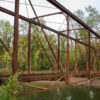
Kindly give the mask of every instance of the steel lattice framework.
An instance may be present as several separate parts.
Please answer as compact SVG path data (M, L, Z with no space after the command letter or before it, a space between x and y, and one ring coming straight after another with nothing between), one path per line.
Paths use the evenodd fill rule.
M62 73L64 76L64 73L60 63L60 38L61 36L66 38L67 40L67 48L66 52L67 50L66 65L66 76L65 78L68 83L69 81L69 75L70 77L69 66L70 66L69 63L70 62L69 59L69 41L71 40L75 41L75 52L77 52L77 43L81 44L89 48L88 51L89 52L88 57L89 57L88 62L88 76L90 80L91 74L91 49L93 49L95 53L95 49L92 45L91 47L91 38L93 38L94 37L90 37L90 34L96 35L95 36L94 38L96 38L100 39L100 35L97 34L99 33L97 33L86 24L77 17L67 9L64 7L59 3L55 0L46 0L53 5L58 9L60 10L60 12L52 13L40 16L38 16L36 10L35 10L33 5L31 1L32 0L27 0L29 1L29 5L30 5L35 15L35 17L33 18L28 18L24 16L19 14L19 1L21 0L15 0L15 12L14 12L2 7L0 7L0 11L10 15L13 16L14 16L14 36L13 49L12 62L13 74L15 74L17 72L18 68L17 58L18 52L18 42L19 30L18 32L19 26L19 19L21 19L28 22L29 23L28 40L28 74L30 74L30 68L31 70L30 64L31 48L30 50L31 44L31 32L32 24L36 25L40 27L45 38L51 51L56 62L58 68L57 68L59 73ZM65 16L66 20L66 30L60 31L58 31L45 25L44 25L40 22L40 18L43 18L49 16L58 15L56 14L60 14L64 16ZM88 38L88 44L85 43L74 37L71 37L69 33L71 32L69 31L74 31L77 30L86 30L88 34L87 40ZM44 29L48 30L58 35L57 57L48 38ZM83 27L75 29L74 28L72 29L70 29L69 25L70 19L71 18ZM75 66L74 70L78 69L77 68L77 53L75 53ZM9 52L8 48L6 46L3 42L1 38L0 41L3 45L9 54L12 55ZM40 41L42 48L43 46L40 39L39 38L38 36L39 41ZM44 50L47 56L48 56L46 51L44 47ZM47 59L52 63L49 58ZM65 32L66 32L66 34L62 33Z

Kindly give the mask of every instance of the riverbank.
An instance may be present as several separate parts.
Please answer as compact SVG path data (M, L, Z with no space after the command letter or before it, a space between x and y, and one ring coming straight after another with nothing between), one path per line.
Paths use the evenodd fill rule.
M88 87L91 86L89 87L100 88L100 79L96 79L94 80L90 80L79 83L77 85Z
M65 81L37 81L29 82L25 82L24 86L25 84L30 86L30 88L33 84L33 88L35 86L37 86L45 88L49 88L54 86L58 86L61 87L59 86L63 87L64 86L65 87L70 85L71 86L80 86L89 87L100 88L100 79L89 80L86 78L71 78L70 81L69 85L68 83L67 85Z

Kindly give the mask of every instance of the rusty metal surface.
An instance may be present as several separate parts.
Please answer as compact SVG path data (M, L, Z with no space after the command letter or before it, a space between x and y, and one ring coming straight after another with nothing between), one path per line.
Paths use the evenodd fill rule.
M33 28L37 38L37 42L39 42L42 48L43 49L46 56L48 60L53 68L54 72L55 70L54 65L53 64L49 56L48 57L48 52L47 51L42 43L42 42L38 34L38 33L34 27ZM34 36L34 38L35 38L35 37Z
M100 35L93 30L86 24L76 16L67 9L64 7L59 3L55 0L46 0L49 2L59 9L67 15L68 15L73 19L84 27L91 32L97 37L100 39Z
M54 81L55 79L55 81L61 77L63 77L63 74L62 73L42 73L38 74L40 73L35 74L37 73L33 73L31 74L20 74L18 78L20 80L18 81L25 82L38 81L44 80L45 81ZM78 72L75 74L72 72L70 72L70 78L75 77L81 77L85 78L88 74L87 72ZM10 77L12 75L8 74L10 75L0 75L0 81L4 82L4 81ZM91 72L91 78L95 77L100 76L100 71L94 71L96 72L92 71ZM64 73L65 77L66 75L66 73ZM64 80L64 78L61 79Z
M75 29L69 29L69 31L80 30L85 30L85 28L79 28ZM66 32L68 30L64 30L62 31L58 31L61 32Z
M14 34L13 47L12 61L12 65L13 73L14 74L17 72L18 68L17 58L18 52L18 44L19 30L19 0L15 0L15 12L14 25Z
M23 82L36 81L45 80L49 80L50 81L59 79L62 75L63 77L63 74L59 73L52 73L50 74L36 74L23 76L20 77L20 80Z
M19 75L19 78L23 81L29 81L46 80L56 80L60 77L63 76L65 78L66 76L66 82L69 83L70 77L76 76L85 77L88 75L89 80L94 75L100 75L100 73L98 72L92 72L91 69L91 49L93 49L94 51L94 60L95 60L95 49L92 45L91 47L91 38L90 34L93 34L97 37L94 37L100 39L100 36L86 24L77 17L75 15L65 8L55 0L46 0L48 1L62 11L60 12L58 12L44 15L40 16L38 16L31 1L32 0L28 0L31 7L35 15L35 17L30 19L22 15L19 15L19 1L21 0L15 0L15 12L13 12L9 10L2 7L0 7L0 11L1 11L7 14L14 16L14 38L13 47L12 64L13 74L15 74L16 73L18 69L18 65L17 61L18 57L17 58L18 52L18 44L19 30L18 32L19 26L19 19L21 19L28 22L29 23L28 40L28 74L25 74ZM56 73L38 74L30 74L31 65L30 61L31 51L31 26L32 24L36 25L40 27L45 39L48 44L49 47L56 62L58 68L58 72L60 72L61 73ZM56 15L57 14L62 14L65 18L66 16L67 29L62 31L58 31L45 25L41 24L40 19L38 18L42 18L54 15ZM77 66L77 47L76 45L79 43L87 47L88 49L87 51L89 52L88 57L88 73L87 70L87 66L83 66L86 68L85 71L86 72L76 72ZM66 38L67 39L66 52L67 56L66 57L66 73L63 73L63 70L61 66L60 57L60 38L61 36ZM83 40L81 39L77 39L70 36L70 32L75 30L84 30L89 31L88 36L88 44L87 44L80 40ZM75 73L75 74L72 72L70 72L70 59L69 61L70 53L69 47L70 43L70 39L72 43L72 40L75 41L75 69L74 67ZM51 44L44 29L48 30L52 32L58 36L57 39L58 43L57 44L57 56L53 49ZM70 28L70 21L69 19L70 17L80 24L81 26L82 24L83 28L71 29ZM40 39L37 34L37 37L46 54L49 61L50 61L51 65L53 65L47 54L47 52L43 46ZM1 39L0 40L0 41L3 45L9 54L9 51L7 47L5 45ZM94 62L94 71L95 69L95 61ZM68 33L66 34L62 33L64 32ZM84 57L83 60L85 63ZM3 77L1 76L0 76L1 79ZM39 91L41 90L37 90L37 92ZM6 77L3 78L7 78L7 75ZM8 77L10 76L9 74Z
M57 58L51 45L45 32L42 26L42 24L41 24L36 12L31 2L31 0L29 0L29 2L34 13L37 19L39 26L40 26L46 40L51 51L53 55L55 60L58 67L58 70L59 68L62 73L64 71L62 70ZM58 71L59 73L59 70Z
M45 25L41 24L43 28L51 31L62 36L66 38L68 37L67 35L60 32ZM32 22L30 23L40 26L38 22L31 20L30 19L25 17L21 15L19 15L19 18L28 22ZM0 7L0 11L4 12L13 16L14 16L15 13L2 7ZM79 40L74 38L70 36L69 35L69 40L70 39L74 41L76 41L81 44L85 46L89 47L89 45L80 41ZM90 46L90 48L94 49L94 47Z
M38 16L38 18L47 17L53 15L62 14L64 12L57 12L55 13L48 14L46 15ZM34 18L31 19L33 20L38 19L36 17Z

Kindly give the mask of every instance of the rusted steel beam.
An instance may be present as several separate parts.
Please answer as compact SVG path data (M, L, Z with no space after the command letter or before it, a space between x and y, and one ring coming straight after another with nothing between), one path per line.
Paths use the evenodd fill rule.
M2 40L1 38L0 41L1 43L9 54L10 55L11 55L8 49Z
M84 37L86 38L78 38L78 40L85 40L83 39L88 40L88 37ZM97 39L97 37L90 37L90 39L95 39L93 38Z
M42 43L42 42L37 32L34 28L33 26L34 31L36 34L38 40L37 43L39 41L41 46L44 51L45 54L47 58L54 70L55 71L54 65L53 64L49 56L48 57L48 52L47 51ZM34 38L35 38L35 37L34 36Z
M29 27L28 36L28 74L30 74L31 68L31 23L29 23Z
M43 28L41 22L40 24L40 20L39 20L35 10L31 2L31 0L29 0L29 2L34 13L37 19L39 26L40 26L46 40L51 51L54 57L57 64L58 68L60 68L60 71L63 72L61 68L59 62L58 64L58 60L53 50L51 45L45 32Z
M70 67L69 62L69 18L71 17L67 16L66 20L67 24L67 37L68 35L67 40L67 53L66 66L66 82L69 83L69 65Z
M84 30L86 28L79 28L75 29L69 29L69 31L80 30ZM58 31L61 32L66 32L68 30L64 30L62 31Z
M0 11L4 12L5 13L10 15L15 16L15 12L13 12L9 10L2 7L0 7ZM19 15L19 18L25 21L30 22L32 21L28 18L21 15Z
M88 60L88 64L89 74L89 80L91 77L91 48L87 48L89 49L89 55L87 56L89 56ZM88 39L89 47L91 45L90 38L90 32L89 30L88 35L89 41Z
M64 13L62 12L57 12L53 13L40 16L37 17L40 18L41 18L50 16L60 14ZM33 20L38 19L35 17L33 18L31 19Z
M65 37L67 38L68 36L67 35L60 32L45 25L41 24L43 28L44 28L55 33ZM21 15L19 15L19 18L28 22L32 22L30 23L40 26L38 22L31 20L30 19L25 17ZM4 8L0 7L0 11L4 12L13 16L15 15L15 13L11 11ZM89 45L80 41L79 40L74 38L70 36L69 35L69 39L74 40L72 41L77 41L79 43L88 47L89 47ZM90 48L95 49L94 47L90 46Z
M15 74L17 72L18 68L17 56L18 54L18 42L19 30L18 32L19 24L18 26L19 22L19 0L15 0L15 12L14 25L14 36L13 45L13 49L12 62L13 74Z
M26 82L30 81L34 81L47 80L51 80L49 81L54 80L56 80L63 76L63 74L59 73L49 73L47 74L28 74L27 76L27 74L19 77L21 81Z
M22 92L18 94L18 96L29 95L36 93L42 92L45 91L52 90L57 88L66 87L70 85L68 84L64 84L62 85L58 85L49 87L45 89L38 89L26 92ZM78 84L79 83L88 81L88 79L81 79L83 80L73 81L69 84L71 85ZM100 77L99 76L99 78L100 78Z
M67 35L53 29L47 26L42 24L42 27L57 34L59 34L59 35L67 38L68 36ZM89 45L80 41L79 40L74 38L70 36L69 35L69 39L74 40L72 41L76 41L81 44L86 46L89 47ZM31 22L34 24L40 26L37 22L33 21ZM95 49L94 47L90 46L90 48Z
M76 16L67 9L64 7L59 3L55 0L46 0L56 7L62 11L67 15L68 15L73 19L84 27L89 31L94 34L94 35L100 39L100 35L97 34L99 33L97 33L93 30L86 24L82 21Z

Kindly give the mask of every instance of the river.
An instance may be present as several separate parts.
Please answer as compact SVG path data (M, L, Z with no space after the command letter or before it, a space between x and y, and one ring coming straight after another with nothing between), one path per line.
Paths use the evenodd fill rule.
M69 86L69 87L58 88L53 90L46 91L33 94L29 95L25 95L18 97L18 100L100 100L100 89L98 88L88 87L84 87L76 86L78 87L73 86ZM24 87L24 91L30 91L33 89L30 87Z

